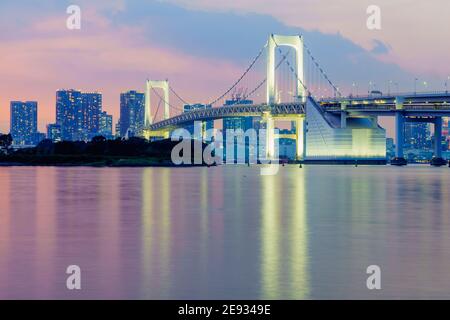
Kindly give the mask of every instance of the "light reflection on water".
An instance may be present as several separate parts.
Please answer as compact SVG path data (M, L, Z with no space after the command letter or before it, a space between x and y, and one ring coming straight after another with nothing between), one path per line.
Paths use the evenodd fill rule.
M0 298L57 298L226 299L450 298L450 238L449 169L421 166L399 168L387 167L305 166L302 170L295 166L282 167L277 176L261 176L259 167L224 166L215 168L0 168ZM73 264L82 268L82 290L77 292L65 289L66 267ZM382 290L375 292L366 289L366 267L372 264L380 265L382 272Z

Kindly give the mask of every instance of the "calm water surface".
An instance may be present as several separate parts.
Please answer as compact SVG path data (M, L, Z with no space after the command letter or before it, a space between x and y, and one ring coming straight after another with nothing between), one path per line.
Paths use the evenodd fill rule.
M0 298L48 298L69 299L76 298L199 299L227 299L450 298L450 169L415 166L404 168L385 167L307 166L300 170L297 166L284 166L276 176L261 176L259 167L222 166L217 168L0 168ZM382 290L374 292L366 288L366 267L374 263L382 268ZM75 264L82 269L82 290L75 292L66 290L66 267Z

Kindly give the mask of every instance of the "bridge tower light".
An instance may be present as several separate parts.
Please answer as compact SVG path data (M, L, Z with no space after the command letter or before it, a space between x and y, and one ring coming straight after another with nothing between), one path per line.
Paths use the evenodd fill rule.
M146 82L145 99L145 127L150 126L153 122L151 114L151 93L152 89L162 89L164 94L163 96L164 100L164 120L170 118L170 114L169 107L170 107L169 100L169 80L148 80L148 78Z
M298 97L300 96L303 102L306 101L306 91L304 87L305 83L304 76L304 41L302 36L287 36L271 34L269 37L267 48L267 99L267 104L272 104L276 103L277 93L276 95L275 78L275 49L279 46L289 46L295 49L296 54L295 65L295 72L299 79L295 79L296 83L295 90L295 96Z

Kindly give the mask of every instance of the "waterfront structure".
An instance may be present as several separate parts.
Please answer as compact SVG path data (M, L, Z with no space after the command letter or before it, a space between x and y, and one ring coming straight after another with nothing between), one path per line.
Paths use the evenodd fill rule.
M143 132L145 117L145 94L132 90L121 94L120 99L120 136L123 137L142 136Z
M38 143L37 139L37 135L38 103L34 101L20 102L22 101L11 101L10 106L10 132L12 136L14 145L21 146L30 145L34 145Z
M62 130L61 125L54 123L56 124L51 124L47 125L47 139L53 140L51 141L53 142L58 142L62 141Z
M338 114L331 114L326 112L324 108L311 99L308 99L306 106L306 120L307 124L306 141L306 159L310 161L347 161L356 160L364 162L368 161L375 162L377 161L382 162L386 161L386 131L378 125L378 119L374 116L362 116L354 117L346 113Z

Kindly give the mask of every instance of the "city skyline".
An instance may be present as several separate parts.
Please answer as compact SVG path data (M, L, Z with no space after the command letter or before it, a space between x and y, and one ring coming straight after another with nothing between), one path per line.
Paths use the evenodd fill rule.
M102 110L102 92L84 92L74 89L59 89L56 93L56 103L55 110L57 122L46 125L46 134L37 130L38 109L36 101L11 101L10 133L12 133L14 146L26 146L35 145L46 138L55 142L64 141L90 141L93 137L102 135L108 139L116 137L129 138L134 136L143 137L145 94L134 90L120 93L120 102L121 116L125 121L118 119L114 122L113 116ZM428 123L405 123L403 147L410 152L407 157L411 162L427 160L432 154L433 144L433 133ZM244 117L240 118L223 118L222 128L225 134L227 129L244 129L259 128L262 119L258 117ZM253 100L248 100L241 96L242 92L238 91L232 98L225 101L224 106L229 106L237 103L242 104L253 104ZM442 147L442 151L449 151L448 118L444 118ZM212 105L192 104L183 106L183 113L200 109L211 108ZM387 159L393 154L394 143L389 149L390 142L386 140L387 146ZM214 121L206 121L205 130L215 129ZM183 127L193 134L194 124ZM289 152L291 158L294 151L286 149L282 155L286 156ZM293 142L279 141L283 144L291 145ZM27 106L34 108L28 111ZM66 123L68 119L74 123ZM112 129L116 122L116 130ZM206 142L210 139L206 137Z
M253 1L232 2L222 4L200 1L189 2L181 1L159 2L150 0L144 4L136 1L80 2L83 13L82 30L72 31L65 28L67 2L42 1L42 7L31 10L24 4L0 4L9 12L20 12L23 24L17 25L11 19L12 15L4 16L0 29L7 31L7 26L16 26L16 36L6 32L2 33L4 59L0 63L5 76L0 85L0 131L5 132L8 128L9 116L5 110L11 100L36 100L40 106L39 131L45 131L45 124L54 122L52 94L58 87L72 87L87 91L97 90L103 93L105 110L118 119L120 93L132 89L143 91L145 78L169 79L191 103L203 103L222 88L228 86L255 52L270 31L305 35L310 46L335 80L350 93L352 84L356 83L360 93L366 91L371 80L378 89L385 91L392 80L392 90L413 91L414 78L419 78L418 86L425 90L424 81L428 90L442 90L447 79L444 55L449 51L446 43L436 42L438 46L428 47L427 58L422 49L440 34L439 24L431 24L423 17L403 14L404 28L393 28L392 13L397 9L410 13L414 11L439 15L445 10L413 3L393 4L381 0L380 6L383 11L382 30L372 31L365 28L367 2L345 1L345 6L334 5L326 8L308 1L283 1L270 12L252 5ZM295 8L307 7L312 16L321 17L322 26L310 18L306 19L300 9L298 20L290 13L279 9L284 6ZM405 36L414 31L421 46L405 42ZM219 33L218 25L224 21L232 21L232 27ZM392 137L392 122L386 121L388 132ZM178 23L174 17L183 16L185 23ZM327 49L332 45L335 53L330 55ZM181 32L191 35L186 38L180 37ZM347 19L351 15L360 18ZM443 8L449 4L442 2ZM240 50L232 50L237 45ZM220 78L216 70L221 70ZM27 87L27 95L22 93Z

